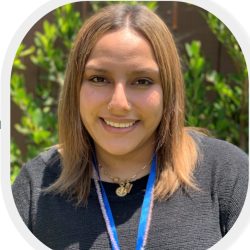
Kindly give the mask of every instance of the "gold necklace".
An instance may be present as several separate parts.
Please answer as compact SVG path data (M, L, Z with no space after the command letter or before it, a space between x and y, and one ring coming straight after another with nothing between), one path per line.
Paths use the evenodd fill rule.
M126 196L131 191L133 184L131 182L136 179L137 175L149 165L147 164L145 164L138 172L128 179L124 180L123 180L118 177L114 177L110 175L104 167L100 164L99 165L99 169L101 169L103 171L104 175L108 177L110 179L115 183L119 184L119 186L116 190L116 192L117 196L122 197Z

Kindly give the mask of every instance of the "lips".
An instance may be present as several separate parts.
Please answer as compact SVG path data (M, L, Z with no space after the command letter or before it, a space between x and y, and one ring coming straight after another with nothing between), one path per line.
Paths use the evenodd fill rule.
M111 120L112 119L101 118L101 119L104 123L110 127L115 128L122 129L126 128L130 128L134 126L136 122L138 122L138 120L117 121Z
M104 121L107 125L117 128L126 128L130 127L134 125L136 121L130 122L115 122L104 119Z

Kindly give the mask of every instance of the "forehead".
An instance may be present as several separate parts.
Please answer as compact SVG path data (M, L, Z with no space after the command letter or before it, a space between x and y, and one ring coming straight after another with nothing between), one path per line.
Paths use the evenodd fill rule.
M128 28L124 28L124 29L107 33L100 38L97 42L93 49L87 62L87 65L99 62L105 62L120 63L118 64L125 63L130 63L131 65L141 63L146 64L150 64L155 67L158 66L155 59L153 50L150 44L142 35L137 32L133 30Z

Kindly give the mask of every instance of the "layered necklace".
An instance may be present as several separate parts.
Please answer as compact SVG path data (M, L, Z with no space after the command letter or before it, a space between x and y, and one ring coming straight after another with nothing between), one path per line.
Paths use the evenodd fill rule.
M123 197L130 193L131 190L133 185L131 182L135 180L139 173L145 169L149 165L147 164L146 164L141 168L131 177L127 179L122 179L118 177L115 177L111 175L110 174L99 162L98 166L99 168L103 173L103 174L115 183L119 184L119 186L116 190L116 192L117 196L122 197Z
M149 229L151 221L153 205L154 195L154 188L156 177L156 163L157 165L156 155L154 155L151 165L150 172L143 201L142 206L138 229L136 244L135 250L144 250L148 236ZM93 155L94 180L99 202L110 240L112 250L120 250L119 240L114 220L108 199L107 195L101 180L99 171L97 159L95 155Z

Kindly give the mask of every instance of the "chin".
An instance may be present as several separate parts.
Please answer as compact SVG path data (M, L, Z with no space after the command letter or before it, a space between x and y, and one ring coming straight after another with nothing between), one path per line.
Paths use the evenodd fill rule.
M108 150L107 152L112 155L117 156L123 156L128 154L133 151L129 150L121 150L123 149L119 150L115 149L116 150Z
M126 155L134 151L135 148L133 147L122 147L122 146L120 147L116 145L117 146L109 146L111 145L103 147L104 150L111 155L117 156L121 156Z

